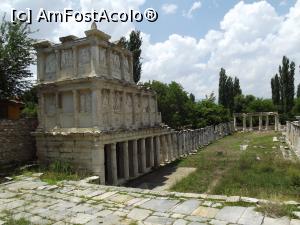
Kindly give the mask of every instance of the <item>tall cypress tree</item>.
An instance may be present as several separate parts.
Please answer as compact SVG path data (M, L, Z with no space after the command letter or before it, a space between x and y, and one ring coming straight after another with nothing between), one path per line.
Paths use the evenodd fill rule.
M233 95L234 97L238 95L241 95L242 93L242 91L240 87L239 79L236 77L234 78L233 89Z
M285 55L282 60L282 65L279 66L280 88L281 87L280 89L282 110L285 113L287 113L287 101L288 97L289 79L289 60Z
M139 79L140 80L142 68L141 56L141 52L142 38L140 34L140 31L132 31L130 34L128 43L127 44L127 48L132 52L133 56L133 79L135 83L138 83Z
M295 88L294 84L295 68L295 64L293 61L290 63L290 67L288 79L287 97L287 112L291 112L292 109L294 105Z
M298 84L297 88L297 92L296 97L299 98L300 98L300 84Z
M276 74L271 80L272 96L272 100L274 105L279 106L280 104L280 84L278 74Z
M229 109L232 113L233 110L234 104L234 86L233 82L232 77L228 77L226 81L226 105L225 107Z
M227 104L226 103L226 83L227 77L226 72L224 68L221 68L219 75L219 94L218 98L219 96L218 102L219 104L224 106L225 108Z
M284 113L290 113L294 105L295 86L294 85L295 67L295 63L293 62L290 63L289 59L285 56L283 56L282 63L283 64L279 66L279 76L275 75L275 77L271 80L272 94L272 98L275 105L278 105L280 110ZM277 78L278 76L278 80L277 82ZM278 94L278 90L279 88L279 92Z
M118 44L132 52L133 60L133 79L135 83L139 83L138 82L140 79L142 70L141 53L142 38L140 35L140 31L133 31L130 33L129 40L128 39L127 41L125 37L121 37L119 41L118 40Z

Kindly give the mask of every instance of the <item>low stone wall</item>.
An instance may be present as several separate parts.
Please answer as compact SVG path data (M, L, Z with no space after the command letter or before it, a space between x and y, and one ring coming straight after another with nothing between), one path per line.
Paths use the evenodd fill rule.
M35 141L33 136L31 136L31 132L35 130L37 125L36 119L21 119L16 121L10 120L0 120L0 173L5 172L6 169L16 166L35 159L35 155L36 151L35 146Z
M290 147L291 148L295 151L296 155L300 158L300 123L297 121L292 121L294 122L287 121L286 124L286 141Z
M175 131L171 134L171 138L173 145L170 149L170 154L169 159L176 159L188 154L195 152L200 147L206 146L214 141L224 137L234 132L234 127L232 121L227 123L223 123L213 126L208 126L200 129L192 130L187 130ZM163 161L170 161L165 158Z

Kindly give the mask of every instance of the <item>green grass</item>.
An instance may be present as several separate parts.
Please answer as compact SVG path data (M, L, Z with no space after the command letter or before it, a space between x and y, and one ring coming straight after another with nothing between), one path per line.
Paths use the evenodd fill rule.
M31 222L27 220L24 218L23 218L16 220L12 218L11 218L5 222L5 225L31 225Z
M205 192L213 194L238 195L276 200L286 200L291 199L300 201L300 161L283 160L279 147L280 143L271 141L273 137L280 134L273 132L267 132L261 133L253 132L251 133L237 133L220 140L208 146L196 154L185 159L180 162L178 166L197 167L196 171L187 177L175 184L172 188L173 191L202 193ZM247 144L249 145L246 151L240 151L240 144Z
M66 180L72 180L76 181L84 178L89 175L88 173L84 172L79 172L74 170L69 163L61 161L57 161L53 163L46 167L42 166L24 170L20 171L16 171L13 177L16 179L18 178L18 175L32 176L33 173L43 173L43 175L39 178L43 181L46 182L51 185L54 185L61 181Z
M275 217L279 218L280 217L287 216L291 218L297 218L293 213L294 211L298 211L297 206L293 205L277 204L271 203L266 204L260 205L260 207L256 208L256 211L261 212L265 215L271 217Z

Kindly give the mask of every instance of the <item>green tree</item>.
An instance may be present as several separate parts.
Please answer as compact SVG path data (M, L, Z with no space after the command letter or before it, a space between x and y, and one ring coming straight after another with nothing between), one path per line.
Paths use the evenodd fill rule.
M257 98L255 100L251 101L247 107L246 111L249 112L271 112L276 110L276 108L273 103L271 99L267 99Z
M141 52L142 38L140 34L140 31L133 31L130 33L129 40L126 45L127 49L131 51L133 56L133 79L135 83L138 83L141 77L142 67L141 56Z
M290 67L288 79L287 97L287 101L286 99L287 105L287 112L291 112L292 109L294 105L295 88L294 84L295 68L295 63L293 61L290 63Z
M242 93L242 91L240 87L239 79L236 77L234 78L233 89L233 95L234 97L238 95L241 95Z
M194 94L190 93L189 97L192 102L195 102L195 98Z
M226 91L226 85L227 77L226 72L224 68L221 68L219 75L219 91L218 102L219 104L224 106L225 107L227 106Z
M226 81L226 103L225 107L229 109L231 113L232 111L233 113L234 103L234 86L233 81L231 77L228 77Z
M29 66L35 62L33 44L34 40L30 36L32 33L28 25L24 23L19 22L13 23L6 21L4 17L3 18L0 25L0 99L15 98L13 97L19 96L27 89L31 86L31 82L27 78L33 77L29 67Z
M299 98L300 98L300 84L298 84L297 88L297 92L296 97Z
M295 101L294 107L293 107L292 111L294 115L300 115L300 98L297 98Z
M273 100L274 105L279 106L281 101L280 100L280 83L279 78L277 73L271 80L272 97L272 102Z
M207 125L211 125L216 124L222 122L229 121L229 111L222 106L215 103L215 98L213 92L207 99L200 101L194 101L187 92L183 89L181 85L175 82L171 82L170 84L165 84L161 82L157 81L154 81L143 84L147 87L149 87L157 93L158 104L158 108L162 115L163 122L176 129L184 127L195 128L199 128Z
M294 83L295 67L295 63L293 62L290 63L289 59L285 56L284 56L282 60L282 65L279 66L279 72L280 86L281 106L282 111L286 114L290 113L294 103Z

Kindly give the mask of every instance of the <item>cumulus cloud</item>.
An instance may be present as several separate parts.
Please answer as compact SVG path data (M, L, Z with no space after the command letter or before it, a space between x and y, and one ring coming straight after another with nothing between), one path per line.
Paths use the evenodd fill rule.
M199 99L212 91L217 92L218 80L218 74L221 67L226 68L229 75L238 76L240 79L242 88L246 94L252 94L264 97L270 97L270 79L276 72L283 55L287 55L291 60L295 60L296 63L300 63L300 30L295 28L300 27L300 0L298 0L286 15L280 16L272 6L265 1L256 2L251 4L247 4L243 1L238 3L226 14L221 22L218 30L211 30L202 38L198 40L192 37L182 36L175 34L169 36L168 40L159 43L151 44L151 36L148 35L143 38L145 43L143 52L144 62L143 73L144 80L155 79L167 82L174 80L181 83L189 91L194 93ZM299 82L297 78L295 83Z
M162 11L166 14L172 14L176 13L176 12L178 8L179 7L175 4L163 4L161 8L162 8Z
M188 12L184 12L183 15L188 18L192 18L193 17L193 13L197 10L201 8L202 4L200 1L195 1L197 2L194 2L190 9L189 8Z

